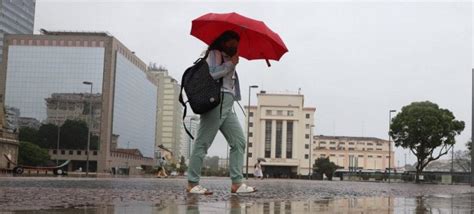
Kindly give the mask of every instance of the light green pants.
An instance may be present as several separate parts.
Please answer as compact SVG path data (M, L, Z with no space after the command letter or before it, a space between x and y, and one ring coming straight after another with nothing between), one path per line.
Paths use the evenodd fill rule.
M228 93L224 93L224 99L222 105L222 115L220 114L221 110L221 106L220 105L205 114L201 114L199 128L192 153L189 163L188 174L188 182L193 183L199 183L203 161L219 129L228 142L230 149L229 167L232 183L241 183L243 176L242 171L246 141L240 124L236 114L233 110L234 98L232 94Z

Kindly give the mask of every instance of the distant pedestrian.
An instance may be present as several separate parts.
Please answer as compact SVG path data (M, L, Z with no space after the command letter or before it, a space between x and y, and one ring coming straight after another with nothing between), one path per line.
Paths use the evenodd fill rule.
M231 193L250 193L256 191L254 187L248 186L242 182L243 176L242 171L246 141L240 124L237 116L233 109L234 101L240 100L240 89L238 76L235 69L239 61L239 55L238 50L240 38L239 34L229 30L224 32L211 43L206 52L206 60L209 66L209 72L213 79L222 81L221 94L222 99L220 105L205 113L201 114L199 127L194 147L189 163L187 192L189 193L209 195L213 193L199 184L203 162L203 160L217 133L220 130L226 139L230 147L230 164L229 169L232 182L231 189Z
M259 179L257 178L263 179L263 173L262 169L261 162L259 159L258 161L255 165L254 167L255 169L254 174L255 178L256 178Z

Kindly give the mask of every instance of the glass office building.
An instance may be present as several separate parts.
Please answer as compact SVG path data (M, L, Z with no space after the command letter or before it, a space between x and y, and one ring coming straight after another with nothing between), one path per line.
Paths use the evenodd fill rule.
M92 160L96 162L98 171L107 171L113 168L133 167L133 165L142 166L144 162L153 163L145 157L152 158L154 154L156 119L157 87L147 77L145 64L115 38L105 33L44 32L40 35L6 35L6 52L4 57L6 61L0 69L1 98L7 112L6 119L7 128L12 132L18 131L21 117L38 121L42 124L52 124L61 126L68 120L82 121L88 124L90 116L92 116L92 135L98 139L98 150ZM81 158L67 155L83 155L84 151L80 152L62 151L62 158ZM90 92L91 86L83 84L84 81L92 82L92 96ZM92 115L89 109L92 102ZM60 142L60 147L67 142ZM78 147L86 150L87 146ZM138 149L139 153L133 152Z
M32 34L34 26L35 7L36 1L34 0L0 0L0 64L2 61L3 39L5 34Z

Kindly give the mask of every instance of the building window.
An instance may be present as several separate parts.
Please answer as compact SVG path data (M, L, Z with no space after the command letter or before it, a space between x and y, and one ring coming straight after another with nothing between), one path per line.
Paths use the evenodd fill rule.
M367 146L373 146L373 143L367 143Z
M330 150L336 150L336 147L329 147Z
M310 124L306 124L306 129L309 129L310 128Z
M337 155L333 154L330 154L331 157L335 157Z
M349 145L354 145L354 142L349 142Z
M340 155L338 156L340 157L344 157L346 156L342 154Z
M271 141L272 125L272 121L270 120L265 120L265 158L270 158L271 154Z
M93 155L96 156L97 156L97 151L93 151Z
M253 117L254 115L253 111L252 113L251 111L249 114L249 117Z
M373 151L373 148L367 148L367 151Z
M325 141L321 141L320 144L326 144L326 142Z
M309 159L309 155L307 154L305 154L305 159Z
M252 157L252 153L248 153L248 157Z
M81 151L77 151L76 153L77 155L81 155L82 152Z
M250 141L248 145L250 147L252 147L253 145Z
M57 150L53 150L53 154L57 154Z
M330 144L334 145L335 144L337 143L335 142L330 142Z
M377 156L377 158L382 158L382 156Z
M293 136L293 121L288 121L287 124L287 143L286 154L286 158L290 159L292 158L292 154Z
M372 158L373 156L372 155L368 155L368 158Z
M306 114L306 118L309 119L310 118L310 114Z
M280 120L279 119L276 123L276 150L275 157L277 158L281 158L282 156L282 121Z
M266 110L266 115L272 115L272 110Z
M310 138L309 134L305 134L305 138L308 139Z
M359 155L357 156L363 158L365 156L363 155Z
M65 155L65 150L61 150L61 154L64 155Z
M69 150L69 155L73 155L73 150Z
M345 142L340 142L339 145L345 145Z
M354 148L348 148L349 151L354 151L356 149Z
M325 154L321 154L320 157L326 157L326 155Z
M294 111L291 111L291 110L287 112L287 116L294 116Z
M309 145L307 144L305 144L305 149L309 149Z
M357 142L357 145L365 145L365 143L363 142Z
M376 143L377 146L382 146L382 143Z
M253 127L253 122L250 122L249 125L249 127Z
M283 111L281 110L277 110L277 114L278 116L282 116L283 115Z
M378 151L382 151L382 149L380 148L375 149Z
M253 137L253 132L249 132L249 137Z

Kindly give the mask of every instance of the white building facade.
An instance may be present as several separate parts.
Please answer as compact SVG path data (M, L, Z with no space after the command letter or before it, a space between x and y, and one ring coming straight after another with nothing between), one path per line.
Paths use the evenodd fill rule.
M250 129L249 134L249 151L248 155L249 159L249 166L248 170L249 174L253 174L254 170L254 166L258 158L264 158L266 162L264 164L264 176L285 178L290 177L295 177L299 175L308 175L310 167L309 160L310 151L309 146L311 141L312 129L314 126L314 115L317 108L304 106L304 96L300 94L287 94L269 93L262 91L257 94L258 100L257 106L246 106L247 114L250 119L249 125ZM245 162L243 172L246 173L246 164Z
M182 157L181 149L183 133L182 121L182 107L178 100L179 93L181 87L175 79L169 75L167 70L163 68L151 67L151 66L147 69L151 80L155 82L158 86L158 91L157 96L158 96L156 120L156 133L155 154L158 154L158 146L161 145L173 152L174 160L179 161L181 155Z

